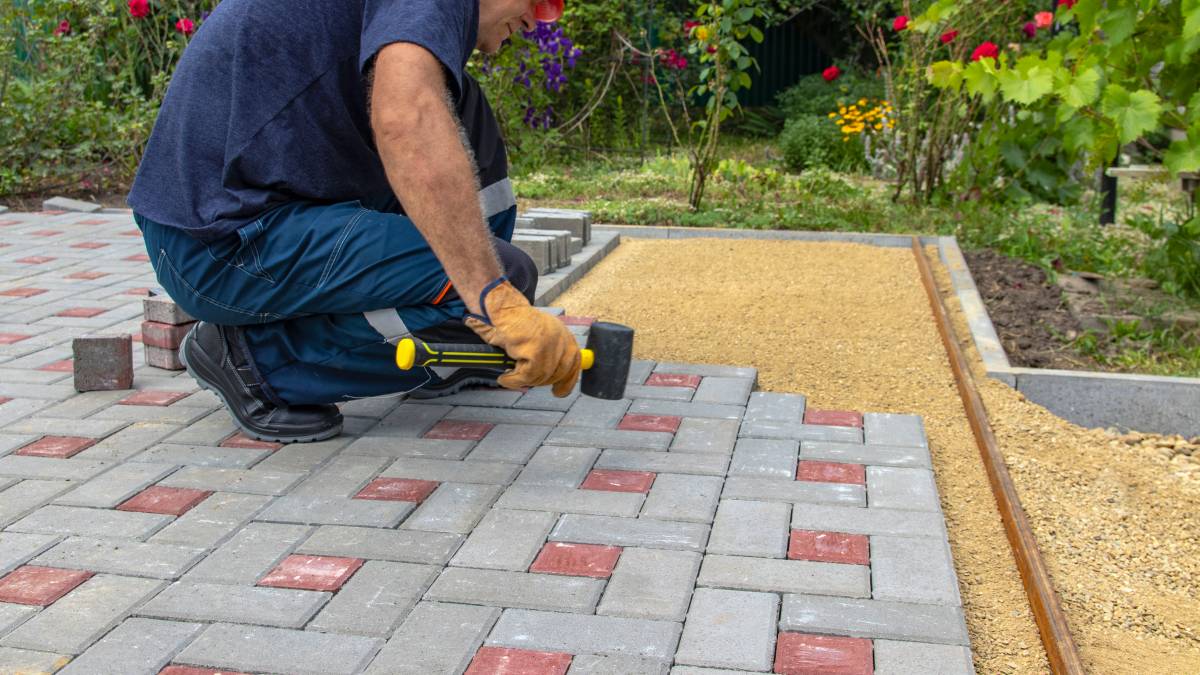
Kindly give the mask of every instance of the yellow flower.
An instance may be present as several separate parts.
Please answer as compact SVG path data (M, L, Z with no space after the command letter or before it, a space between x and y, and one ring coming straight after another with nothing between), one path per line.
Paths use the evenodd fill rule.
M829 119L830 118L835 118L837 115L837 113L832 112L828 114Z
M694 29L694 35L698 40L702 41L706 41L709 36L709 29L705 26L701 26Z
M858 105L860 106L864 106L867 104L867 100L865 98L858 100Z

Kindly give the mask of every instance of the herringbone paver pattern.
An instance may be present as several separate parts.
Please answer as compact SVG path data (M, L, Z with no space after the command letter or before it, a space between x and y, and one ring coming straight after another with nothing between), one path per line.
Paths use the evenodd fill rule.
M972 672L966 630L923 428L919 417L806 410L804 396L754 392L756 372L748 368L636 362L626 400L555 399L546 391L474 391L425 403L376 398L344 404L347 433L326 442L282 447L241 438L213 395L198 391L188 375L147 366L135 342L135 391L75 393L70 362L72 338L95 331L139 332L143 295L156 284L128 213L0 215L0 671L87 673L471 673ZM582 337L591 322L571 317L568 322Z

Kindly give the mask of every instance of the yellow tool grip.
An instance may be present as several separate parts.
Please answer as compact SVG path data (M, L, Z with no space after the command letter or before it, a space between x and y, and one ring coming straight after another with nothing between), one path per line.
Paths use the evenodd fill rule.
M417 366L481 366L499 368L512 368L516 363L503 352L487 345L430 344L420 340L405 337L397 345L395 361L399 369L407 371ZM581 349L581 369L586 370L591 369L595 362L594 352L589 349Z

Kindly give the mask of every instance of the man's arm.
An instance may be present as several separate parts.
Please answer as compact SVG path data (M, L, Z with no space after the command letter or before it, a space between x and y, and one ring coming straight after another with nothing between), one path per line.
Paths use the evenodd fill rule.
M380 50L375 60L370 112L375 141L391 186L407 213L441 262L457 292L471 313L481 314L480 293L487 284L502 275L478 201L478 186L473 163L463 142L458 122L448 105L443 70L439 60L421 46L409 43L394 43Z

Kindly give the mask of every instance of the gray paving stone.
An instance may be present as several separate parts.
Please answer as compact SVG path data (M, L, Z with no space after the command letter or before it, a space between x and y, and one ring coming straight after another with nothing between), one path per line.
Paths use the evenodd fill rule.
M729 456L717 454L660 452L650 452L639 450L628 450L613 449L603 451L595 465L597 469L644 471L663 473L717 476L724 476L729 460Z
M37 436L29 435L0 434L0 456L5 455L12 451L23 447L36 440ZM7 483L3 485L7 488Z
M350 439L346 437L336 437L326 441L311 443L298 443L290 444L271 453L264 459L254 465L258 470L291 473L308 473L325 463L329 458L341 452L349 444Z
M622 516L631 518L637 515L645 498L641 493L633 493L538 486L514 485L504 492L496 504L498 508L566 513Z
M51 547L58 542L60 538L54 535L28 534L13 532L0 532L0 577L27 562Z
M54 500L56 504L72 506L84 506L98 508L113 508L161 479L175 470L176 466L170 465L141 463L118 464L106 472L82 484Z
M50 505L41 508L9 526L9 531L117 539L143 539L172 521L172 517L164 515L78 507Z
M331 593L279 588L192 582L173 583L135 612L143 616L190 621L240 623L290 628L302 628L330 598Z
M554 396L551 387L538 387L530 389L513 407L520 409L528 409L564 412L568 410L580 396L580 391L577 385L575 389L568 397L559 398Z
M692 666L675 666L670 670L670 675L742 675L748 671L723 669L694 667Z
M742 438L737 441L729 468L729 476L743 476L788 479L794 480L796 475L796 465L800 443L791 440L777 439Z
M709 376L703 378L692 400L698 402L745 406L755 383L755 379L734 377Z
M567 675L667 675L670 667L669 661L648 659L638 657L618 655L577 655L573 659Z
M425 599L437 601L566 612L590 612L594 610L604 586L603 580L589 578L456 567L449 567L444 570L426 594Z
M309 527L268 523L250 523L184 575L184 581L253 585L287 555L309 533Z
M704 588L695 591L674 662L679 664L765 671L770 670L774 656L779 597L774 594Z
M404 529L459 533L467 535L492 505L502 490L501 486L463 483L443 483L429 496L403 524Z
M208 446L169 444L159 444L129 459L129 461L174 465L208 466L241 469L247 469L269 455L271 451L240 448L226 448L215 446Z
M89 420L148 421L184 426L205 417L211 410L192 406L178 406L154 407L142 406L114 405L98 411L91 416Z
M368 675L427 675L436 674L457 675L465 670L484 638L499 618L500 612L498 608L430 602L421 602L415 607L366 671Z
M632 359L628 377L628 383L636 385L641 385L646 381L656 365L655 361Z
M489 461L522 464L527 463L553 427L532 425L498 424L470 451L469 461Z
M432 405L418 405L405 402L396 408L382 419L377 427L373 428L371 436L385 436L417 438L421 436L448 413L453 407L444 404Z
M69 537L35 559L34 564L52 567L86 570L131 576L164 579L176 579L204 556L206 550L169 544L157 544L133 541L102 540L77 537Z
M326 555L429 564L446 564L464 539L460 534L339 526L321 526L299 547L296 552L317 555Z
M868 490L871 506L883 508L940 512L940 506L933 472L923 469L867 466L866 471Z
M129 395L129 391L125 390L115 391L89 391L80 393L54 405L40 411L40 416L68 419L81 419L110 406Z
M64 459L45 457L15 455L11 454L0 458L0 476L34 479L55 480L87 480L101 473L111 467L112 463L74 458Z
M728 456L733 452L740 424L735 420L696 418L684 418L681 423L670 446L670 452L697 453L714 453Z
M718 508L707 547L707 553L772 558L784 558L787 552L790 509L789 505L775 502L749 501L723 499Z
M559 423L563 426L576 427L588 427L610 429L615 428L629 409L631 401L627 399L607 400L580 396Z
M153 543L176 544L200 548L214 548L252 519L254 515L271 501L271 497L234 493L215 493L146 540Z
M0 527L5 527L27 515L69 489L77 483L55 480L22 480L0 492Z
M78 420L34 416L11 423L4 429L8 433L44 435L50 435L62 433L64 429L70 429L70 435L83 437L100 439L116 432L130 423L123 420L100 420L96 419Z
M415 605L437 576L440 569L435 566L379 561L367 561L352 577L308 626L310 630L388 638Z
M597 610L596 614L645 619L682 621L686 614L702 556L693 552L635 548L630 547L622 551Z
M512 481L520 469L520 465L499 462L457 461L417 458L399 458L380 474L384 477L397 477L446 482L475 483L506 485Z
M289 497L314 497L349 498L356 494L390 464L390 459L385 457L371 457L351 455L346 454L336 457L290 491Z
M610 429L598 429L578 427L561 427L555 429L550 433L545 442L551 445L610 448L642 448L652 450L667 450L673 438L673 434L665 432L633 431Z
M223 409L212 412L201 420L188 426L166 438L170 442L176 444L218 445L225 439L236 432L237 428L228 413Z
M165 586L165 581L99 574L92 577L35 616L23 623L0 640L0 646L70 654L79 654L119 623L134 609Z
M671 659L679 640L680 624L673 622L617 617L506 609L487 639L487 645L526 649L584 654L631 656L665 661Z
M858 534L945 538L946 533L941 513L905 511L870 507L863 508L829 505L797 504L792 513L792 528L797 529L832 531Z
M361 671L382 645L382 640L362 637L266 627L225 624L212 624L176 657L174 662L253 672L282 672L298 675L349 675Z
M131 618L124 621L62 670L59 675L93 675L97 673L117 673L132 675L154 675L170 662L171 658L204 629L202 624L137 618Z
M430 404L460 406L478 406L507 408L513 406L517 400L524 396L524 392L502 389L474 388L476 389L467 389L455 394L431 400ZM418 405L427 404L422 401L414 399L406 403L410 405Z
M697 582L699 586L767 592L804 593L862 598L871 597L870 575L867 566L804 561L716 555L706 555Z
M961 605L956 575L947 542L931 538L908 538L877 535L870 538L870 546L873 598L879 600L893 600L897 601Z
M656 399L678 401L691 401L695 391L689 387L657 386L651 386L627 384L624 393L625 398L632 399Z
M654 372L690 375L699 375L703 377L730 377L756 379L757 375L757 369L750 367L744 367L673 362L660 362L654 368Z
M785 594L780 623L780 630L843 635L853 637L876 638L945 644L969 645L963 610L957 606L909 603L812 595Z
M0 646L0 672L7 673L15 673L19 675L32 674L53 673L69 661L70 657L62 654L6 647Z
M95 213L101 211L102 205L96 203L62 197L55 197L44 200L42 204L42 210L47 211L64 211L78 213Z
M907 415L880 413L866 413L863 418L864 424L865 440L866 444L876 444L908 446L928 448L924 427L921 417L914 415Z
M968 647L887 640L874 640L875 675L973 675L976 671L972 661L971 652Z
M564 415L556 411L527 409L504 409L481 407L456 407L444 417L448 420L473 421L500 424L523 424L543 426L552 426L558 424Z
M801 444L801 459L855 463L868 465L922 468L928 469L932 466L929 453L925 448L881 445L865 445L857 443L847 443L806 441Z
M366 436L354 440L344 451L344 455L359 455L390 458L411 457L450 460L459 460L467 456L476 442L469 441L380 436Z
M284 495L297 483L304 478L306 474L252 469L231 469L216 467L204 467L191 466L180 469L162 482L164 486L205 490L266 495Z
M767 438L776 438L803 441L828 441L848 443L862 443L862 432L859 428L800 424L770 420L760 420L756 421L744 421L739 434L744 437Z
M702 551L708 536L709 528L706 524L680 522L642 518L633 519L602 516L567 514L562 517L548 538L553 541L623 546L636 546L682 550Z
M462 546L450 561L450 565L516 571L526 571L541 548L557 517L554 513L495 508L488 512L466 539Z
M9 603L0 603L0 637L2 637L16 627L37 613L40 608L31 606Z
M565 447L543 445L531 458L516 480L516 485L538 485L568 488L575 488L580 485L591 469L600 453L599 449L591 448Z
M350 400L339 404L339 408L344 416L354 416L380 419L392 411L404 401L403 396L383 396Z
M663 473L656 476L641 513L642 517L654 519L686 521L706 524L711 523L721 493L722 481L719 477L709 476L697 476Z
M744 410L741 406L702 402L686 402L643 399L633 402L629 409L630 414L671 416L739 420L742 418Z
M828 504L866 507L866 492L861 485L851 484L741 477L729 477L725 482L722 497L726 499L750 499L764 501L777 501L798 504Z
M285 496L277 498L254 517L257 521L319 525L342 525L390 528L399 524L416 507L413 502L401 501L357 499L338 497Z
M802 423L806 401L804 395L767 392L752 392L749 397L744 418L747 422L777 422L797 424Z

